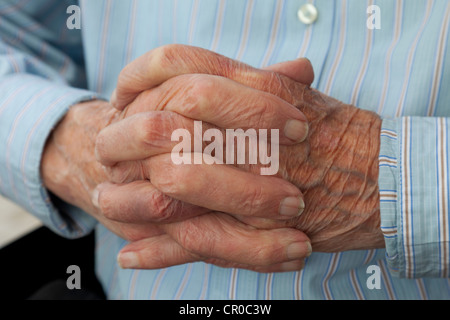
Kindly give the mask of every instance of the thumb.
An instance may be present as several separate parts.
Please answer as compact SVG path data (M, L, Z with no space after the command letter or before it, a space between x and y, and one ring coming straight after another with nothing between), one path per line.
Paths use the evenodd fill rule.
M298 82L302 83L306 85L311 85L314 80L314 71L310 61L306 58L300 58L295 60L278 63L264 68L264 70L273 71L284 75Z

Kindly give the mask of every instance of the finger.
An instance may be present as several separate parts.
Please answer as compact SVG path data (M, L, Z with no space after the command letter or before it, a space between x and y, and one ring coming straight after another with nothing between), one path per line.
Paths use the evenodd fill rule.
M109 219L100 213L101 214L96 215L96 219L109 230L121 238L130 241L136 241L165 234L165 232L159 228L159 226L155 224L145 224L139 223L135 224L131 224L119 222Z
M298 82L302 83L306 85L311 85L314 80L314 71L310 61L306 58L300 58L295 60L278 63L264 68L266 70L276 72L284 75Z
M95 151L97 160L103 164L110 178L117 183L122 183L145 177L140 175L141 169L137 162L158 154L171 153L176 146L180 144L180 138L190 140L191 151L198 144L202 152L216 137L208 136L212 132L222 137L223 143L226 143L227 135L227 130L217 127L206 122L200 123L173 112L151 111L136 114L108 126L99 133L96 140ZM248 159L249 147L239 148L236 144L235 151L245 153L245 159ZM229 137L239 140L239 131L233 131L233 135L228 132ZM258 138L258 136L249 134L249 138ZM259 145L254 145L255 150ZM273 144L269 140L268 145ZM273 138L269 135L268 139ZM179 131L182 135L178 135Z
M198 122L173 112L152 111L134 114L103 129L97 136L95 150L97 160L106 166L115 166L118 162L143 160L151 156L164 153L170 153L179 142L180 138L200 141L201 151L205 150L212 140L209 134L214 133L214 137L219 134L225 144L228 138L239 141L239 137L247 136L253 139L253 146L246 147L244 151L240 151L237 142L235 148L237 152L246 152L241 155L248 159L249 147L253 147L256 152L258 142L266 141L272 150L278 149L278 140L273 131L267 134L266 139L261 135L261 131L251 128L240 134L240 129L228 130L217 127L206 122ZM127 170L139 171L139 167L134 166ZM124 180L114 179L114 182L124 182L130 180L126 178ZM178 133L183 133L182 137L178 137ZM126 168L126 166L117 166L121 168ZM261 148L258 154L262 154Z
M179 201L164 194L157 190L149 181L137 181L122 185L118 185L107 183L99 185L94 193L95 200L93 202L100 210L103 216L111 220L124 223L143 224L151 222L154 223L168 223L188 219L206 213L207 209Z
M153 237L130 243L123 248L119 253L117 259L121 268L130 269L159 269L192 262L201 261L202 258L186 250L168 235L164 234L159 236Z
M275 72L257 69L243 63L239 62L205 49L182 45L174 44L161 47L148 52L135 60L126 66L119 75L117 87L110 99L111 104L117 109L122 110L139 95L142 91L153 88L163 83L167 80L173 77L184 74L210 74L225 77L236 81L253 88L275 94L286 101L290 102L293 98L286 80L279 76Z
M175 224L166 225L166 230L171 236L163 235L131 243L122 249L118 257L119 264L124 268L161 268L190 262L203 261L226 267L235 267L263 271L289 271L300 268L303 260L312 253L308 238L300 231L292 229L256 230L241 223L226 215L217 213L203 216Z
M269 266L280 263L304 259L311 254L311 247L308 237L301 231L291 228L287 228L267 230L260 230L250 227L223 213L212 213L177 223L164 225L163 229L177 242L188 251L199 256L228 261L235 263L257 266Z
M149 238L127 244L119 253L117 259L121 268L128 269L159 269L187 263L202 261L225 268L237 268L266 273L273 272L288 272L301 270L304 266L304 260L296 260L274 264L267 266L258 266L247 264L237 263L215 258L208 258L202 257L188 251L167 235L163 235L155 237Z
M226 213L245 216L282 220L286 220L300 216L305 207L301 191L289 182L280 178L255 174L230 166L215 164L175 164L172 159L172 155L166 154L153 157L146 161L146 168L150 169L147 174L153 186L168 196L199 206Z
M274 95L248 87L226 78L208 75L183 75L171 79L156 88L146 91L130 104L127 113L129 115L147 111L153 106L153 110L163 110L175 112L189 118L207 122L226 129L266 129L277 130L281 144L290 144L302 142L306 139L308 132L308 125L305 116L295 107Z
M153 155L170 152L178 142L171 139L172 133L179 129L183 129L191 131L193 128L193 121L183 116L173 112L152 111L132 115L118 122L112 124L103 129L97 137L95 150L97 160L108 167L114 165L118 162L137 160L142 160ZM206 122L203 129L212 128Z

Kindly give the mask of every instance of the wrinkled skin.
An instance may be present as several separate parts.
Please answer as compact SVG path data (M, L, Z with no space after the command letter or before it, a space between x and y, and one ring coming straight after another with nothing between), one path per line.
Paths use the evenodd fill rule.
M310 128L306 142L289 146L280 145L280 167L278 176L291 182L303 191L306 207L301 216L284 222L258 218L238 217L240 220L259 228L270 228L286 226L293 227L305 232L311 240L315 251L333 252L356 249L379 248L385 245L379 226L378 164L380 119L376 114L340 102L306 86L281 76L277 79L280 85L271 87L285 88L276 93L300 109L307 116ZM154 105L155 110L163 110L167 102L155 103L155 93L145 92L129 106L129 115L143 111L138 106ZM140 170L148 164L140 162L134 167L127 167L128 171L123 168L115 172L117 178L123 182L148 176L146 169ZM159 131L158 144L165 140L166 145L172 146L169 138L174 126L160 126L159 130L167 129L166 134ZM261 165L238 165L242 169L246 170L259 175ZM169 186L159 186L163 192L170 194ZM165 97L168 93L163 90L159 94ZM204 130L213 127L204 124ZM291 96L283 96L284 92L289 92ZM193 129L184 124L184 128ZM169 94L173 99L177 98Z
M293 104L302 110L308 118L310 126L310 134L306 142L293 146L280 146L280 175L293 183L303 191L306 205L304 213L298 218L292 220L287 224L303 231L311 238L314 250L335 252L345 250L375 248L384 246L383 238L379 229L378 155L379 151L379 135L381 120L374 114L340 102L308 88L303 88L298 84L291 92L295 92Z
M383 247L384 243L379 227L377 172L380 120L376 115L338 102L275 72L261 71L223 57L196 49L173 46L160 50L143 63L149 63L151 75L158 75L157 68L169 73L160 78L161 83L149 85L145 74L137 76L131 71L132 78L119 77L119 89L131 82L136 93L121 102L128 106L122 111L113 110L107 102L98 101L88 102L74 107L58 126L47 144L42 161L42 174L46 187L64 200L85 210L118 235L132 242L121 252L138 252L139 263L127 267L158 268L194 261L204 261L227 267L237 267L264 272L299 270L308 254L307 248L297 248L295 257L291 256L287 248L290 243L302 243L310 238L315 251L335 251ZM202 101L209 101L212 96L200 90L193 96L175 86L176 90L167 94L164 90L165 84L191 77L200 78L200 73L217 75L268 93L300 108L310 122L309 135L306 141L299 144L280 146L280 167L279 176L292 182L303 191L306 207L301 217L283 221L216 212L201 207L194 194L185 199L179 189L180 185L193 187L201 171L207 176L218 172L215 167L181 166L175 167L170 160L170 135L174 128L186 126L200 115L194 102L186 115L179 109L176 116L169 116L173 122L163 120L172 113L166 109L172 99L183 98L198 101L198 95L207 97ZM144 143L138 143L129 147L143 146L153 149L147 159L131 160L110 164L104 169L95 159L94 148L97 141L97 151L104 152L105 131L114 132L114 125L127 120L133 120L119 129L119 135L124 136L127 125L147 129ZM127 198L120 199L126 193L102 189L98 197L92 192L98 184L111 180L117 183L129 183ZM238 113L231 121L267 120L261 127L271 127L266 113ZM243 209L257 207L266 200L256 193L252 198L243 202ZM152 110L165 110L156 116L160 121L142 122L141 114ZM256 178L259 166L243 166ZM206 191L219 190L220 184L208 183ZM116 139L112 139L112 154L120 149ZM144 196L136 191L144 184L148 190ZM132 115L139 115L140 122L135 124ZM308 237L299 232L294 229L304 230ZM205 191L204 184L196 191ZM174 103L182 107L190 104ZM143 223L144 218L153 223ZM122 93L118 90L119 102ZM153 138L157 143L148 143Z

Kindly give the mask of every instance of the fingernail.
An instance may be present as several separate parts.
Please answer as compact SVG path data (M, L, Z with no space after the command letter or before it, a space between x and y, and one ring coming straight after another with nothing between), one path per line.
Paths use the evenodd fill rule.
M104 173L108 175L111 173L110 170L110 168L106 166L102 165L101 167Z
M287 255L288 259L294 260L297 259L303 259L310 256L312 252L312 248L310 243L311 242L308 241L304 242L297 242L290 244L287 248Z
M312 246L310 242L306 242L308 250L307 257L310 257L312 253Z
M99 208L99 192L100 194L98 187L96 187L93 192L92 195L92 204L97 208Z
M281 264L280 269L281 271L285 272L294 271L298 271L303 269L305 264L304 260L295 260L297 261L292 261Z
M116 102L117 96L116 90L115 88L111 95L110 100L110 102L113 106Z
M288 197L281 201L279 212L279 214L283 216L294 217L301 215L303 213L305 206L305 204L302 198L298 197Z
M139 264L139 260L137 254L133 252L125 252L123 253L119 253L118 258L118 262L120 267L124 269L137 268Z
M305 122L297 120L288 120L285 126L284 131L286 137L296 142L302 142L307 138L309 130L308 124Z
M97 147L97 141L94 149L94 154L97 161L100 161L101 157Z

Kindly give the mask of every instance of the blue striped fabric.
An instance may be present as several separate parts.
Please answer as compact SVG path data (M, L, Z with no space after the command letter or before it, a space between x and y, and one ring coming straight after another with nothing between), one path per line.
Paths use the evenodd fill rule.
M72 104L96 97L108 97L115 87L118 74L125 65L147 51L165 44L178 43L200 46L259 67L304 56L312 61L316 75L313 87L340 100L377 112L383 117L380 158L380 203L383 233L386 240L386 249L335 253L313 253L301 272L265 274L236 269L224 269L202 263L195 263L158 270L122 270L117 266L116 253L127 243L101 226L97 226L97 273L110 299L450 299L449 266L449 161L448 140L450 108L450 79L449 21L450 17L450 1L446 0L335 0L142 0L82 1L82 30L66 29L67 7L78 1L44 0L1 0L0 8L0 192L26 208L56 232L68 237L79 236L94 228L95 222L81 211L66 204L56 203L43 188L39 173L39 164L43 146L51 130ZM318 7L319 19L311 25L302 24L297 17L297 9L307 1ZM381 8L381 29L366 28L367 8L374 4ZM369 289L367 268L371 265L379 266L381 278L380 289Z

